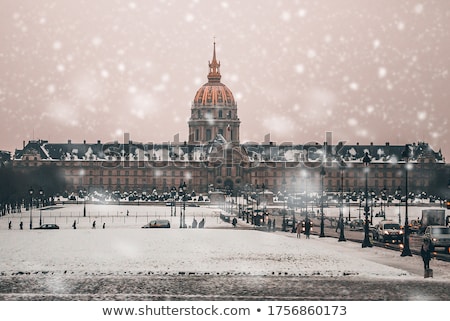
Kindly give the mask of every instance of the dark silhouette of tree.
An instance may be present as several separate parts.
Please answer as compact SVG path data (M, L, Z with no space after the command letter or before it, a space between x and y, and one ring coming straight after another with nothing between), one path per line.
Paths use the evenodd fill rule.
M31 187L34 191L35 197L38 197L40 189L44 192L46 199L62 192L65 187L65 181L60 168L53 165L48 165L30 168L25 168L3 167L0 168L0 206L1 214L5 215L10 207L12 209L16 208L22 204L26 206L30 203L30 198L29 191Z

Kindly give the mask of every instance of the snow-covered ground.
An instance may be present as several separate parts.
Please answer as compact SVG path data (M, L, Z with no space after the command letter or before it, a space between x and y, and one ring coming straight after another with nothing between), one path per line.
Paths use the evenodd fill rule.
M84 275L115 274L131 273L174 274L185 273L204 274L287 275L408 279L423 279L421 257L400 257L399 252L378 248L363 249L360 244L349 242L338 242L332 238L319 238L313 236L308 240L303 237L297 240L295 233L269 232L250 229L233 229L231 224L222 221L218 216L219 210L213 207L194 207L186 209L186 223L189 227L194 216L198 220L205 218L206 224L204 229L180 228L179 207L176 218L171 215L169 206L110 206L89 204L87 208L87 216L83 218L83 205L66 205L42 210L43 223L56 223L62 228L58 230L29 230L29 212L11 214L0 219L0 242L2 249L2 259L0 263L0 273L4 275L43 273ZM435 271L434 280L450 281L450 263L434 261L430 264ZM172 222L172 229L145 229L139 228L153 218L166 218ZM33 209L33 225L37 226L41 212ZM24 231L18 228L20 220L24 222ZM70 228L75 219L77 223L77 230ZM12 223L12 230L6 229L9 219ZM240 226L251 227L240 219ZM93 229L92 224L95 219L97 228Z

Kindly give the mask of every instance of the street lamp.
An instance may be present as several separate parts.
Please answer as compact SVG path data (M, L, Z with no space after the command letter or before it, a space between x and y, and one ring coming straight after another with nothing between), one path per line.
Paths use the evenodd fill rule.
M34 191L31 187L29 190L30 200L30 224L29 222L30 231L32 228L32 215L33 199L33 195Z
M257 217L259 214L259 205L260 199L258 189L259 191L259 186L260 185L256 184L256 190L255 188L256 194L255 192L256 202L256 209ZM254 223L256 225L260 225L255 223Z
M263 211L264 213L266 209L266 205L265 192L266 187L264 183L262 185L263 202Z
M338 240L339 242L346 241L346 239L344 233L344 227L343 208L344 204L343 199L343 190L344 186L343 181L344 177L343 172L344 174L344 169L346 166L345 162L341 160L340 164L341 174L341 188L340 203L341 201L340 208L339 222L340 228L340 235Z
M368 195L368 179L369 165L371 161L370 157L369 156L367 151L363 159L365 178L365 202L364 213L365 217L364 232L364 239L362 243L362 248L371 247L372 247L372 244L369 239L369 216Z
M324 219L323 204L323 200L324 184L323 183L324 177L326 174L324 167L322 165L320 173L321 177L321 198L320 202L321 210L321 218L320 233L319 237L325 237L324 228Z
M175 197L176 193L176 188L173 186L172 185L171 192L171 199L170 203L171 209L171 216L176 216L176 210L175 212L174 214ZM176 209L176 206L175 208Z
M409 147L410 146L406 145L402 155L405 160L405 193L406 197L405 204L405 213L404 234L403 249L401 255L402 257L407 256L412 256L412 255L409 244L409 231L408 210L408 197L409 199L408 190L408 171L410 170L410 166L412 166L408 163L409 153Z
M184 181L179 187L179 193L182 195L183 207L180 214L180 228L184 228L186 227L185 222L185 213L186 191L186 184Z
M283 212L282 231L285 232L286 232L286 180L283 176L282 185L284 186L283 201Z
M395 192L396 199L400 200L399 204L398 205L398 215L399 225L401 225L401 215L400 211L401 203L401 188L399 185Z
M84 188L83 192L84 207L83 208L83 216L86 217L86 195L87 193L85 189Z
M42 211L43 201L43 197L44 193L42 189L40 189L39 192L40 198L42 201L42 205L40 209L40 216L39 225L42 225Z
M296 179L295 175L293 175L291 181L292 181L293 191L293 199L292 197L293 203L293 230L295 229L296 223L295 225L296 221L295 214L297 202L296 193Z

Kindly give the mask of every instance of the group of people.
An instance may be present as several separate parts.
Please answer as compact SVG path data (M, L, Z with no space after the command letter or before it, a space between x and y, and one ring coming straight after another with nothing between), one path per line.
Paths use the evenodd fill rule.
M274 219L270 219L269 217L267 224L267 229L269 232L272 231L276 231L275 217Z
M11 230L12 228L12 221L9 221L8 225L8 229ZM19 226L20 230L24 229L23 228L23 223L24 222L20 221Z
M75 229L77 228L77 223L75 219L72 225L72 228ZM96 227L96 221L94 220L92 224L92 228L95 229ZM106 223L104 222L102 226L103 229L107 228L106 227Z
M194 228L204 228L205 223L205 219L204 218L198 223L196 219L194 217L191 227Z
M306 218L304 222L300 221L297 223L296 228L297 238L301 238L301 234L303 229L303 223L304 225L304 233L307 239L311 238L310 237L311 230L312 226L312 223L310 219Z

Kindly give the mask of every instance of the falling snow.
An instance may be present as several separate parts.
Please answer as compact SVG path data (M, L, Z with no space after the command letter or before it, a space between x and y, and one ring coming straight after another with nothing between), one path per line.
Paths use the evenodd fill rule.
M1 0L0 62L1 76L0 118L7 120L0 130L0 149L13 151L28 139L107 141L121 139L122 132L128 132L138 141L169 141L179 132L181 140L187 139L191 102L198 88L207 81L208 63L212 58L212 42L216 42L218 59L221 63L222 82L230 88L238 102L238 114L241 121L240 136L242 141L262 141L265 134L270 132L272 141L287 142L323 141L324 132L332 131L335 138L350 143L389 142L397 144L426 141L436 150L441 148L444 155L450 155L448 124L448 71L450 64L450 3L446 1L396 1L382 0L374 2L348 1L345 6L333 0L311 2L285 1L263 4L259 1L221 1L215 6L207 6L201 1L184 1L173 5L171 1L145 2L124 0L84 2L42 0L39 5L30 0L20 4L12 0Z

